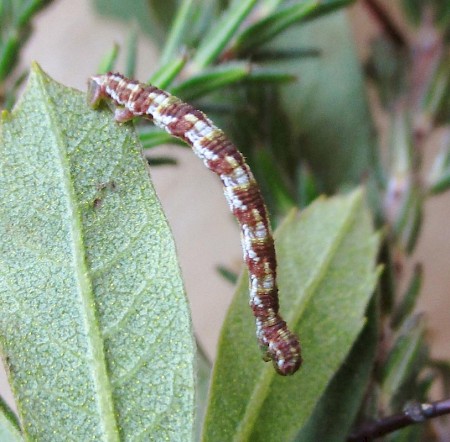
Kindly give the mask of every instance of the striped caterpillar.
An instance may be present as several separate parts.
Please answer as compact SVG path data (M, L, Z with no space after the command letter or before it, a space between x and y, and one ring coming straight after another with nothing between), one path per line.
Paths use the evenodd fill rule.
M149 119L175 137L182 139L191 146L195 154L203 161L206 166L220 177L229 206L240 226L244 260L249 270L250 304L256 320L257 337L266 361L272 359L276 371L282 375L291 375L297 371L302 362L299 340L289 329L279 313L278 291L276 281L276 261L275 250L267 212L261 193L253 175L243 156L221 131L201 112L172 95L151 85L145 85L129 79L118 73L109 73L91 77L89 81L88 102L94 108L104 99L111 99L116 106L114 119L118 122L124 122L138 116Z

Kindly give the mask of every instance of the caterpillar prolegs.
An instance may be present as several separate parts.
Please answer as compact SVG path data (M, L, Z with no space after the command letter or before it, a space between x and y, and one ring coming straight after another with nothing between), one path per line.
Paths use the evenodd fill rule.
M220 177L229 206L240 226L244 260L249 270L250 304L256 320L257 338L266 355L266 360L272 359L276 370L282 375L291 375L297 371L302 361L299 341L295 334L290 331L279 313L278 292L276 280L276 255L267 212L261 193L253 175L243 156L221 130L216 127L203 113L163 90L128 79L117 73L108 73L91 77L89 81L88 100L90 105L94 107L103 99L110 99L116 104L115 117L116 121L123 122L139 116L149 119L172 135L183 140L191 146L194 152L208 168Z

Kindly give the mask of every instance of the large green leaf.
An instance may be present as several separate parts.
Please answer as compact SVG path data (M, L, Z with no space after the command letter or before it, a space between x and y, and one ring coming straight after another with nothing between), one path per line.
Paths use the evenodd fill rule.
M298 141L298 149L307 160L315 172L322 180L326 190L332 190L343 185L358 183L364 178L366 173L377 165L373 137L373 127L369 113L361 69L348 22L344 12L338 12L285 32L274 44L277 49L286 49L298 47L319 49L320 53L318 57L296 60L276 65L281 69L286 69L299 77L299 83L281 88L283 102Z
M347 196L317 201L302 213L292 212L277 232L278 269L282 312L291 328L300 335L303 348L304 367L292 377L278 376L271 365L263 363L255 341L255 326L248 304L247 275L243 276L222 330L217 361L213 375L210 403L205 422L204 441L291 441L311 414L315 405L357 338L365 322L364 312L373 290L377 275L374 264L378 246L378 235L373 233L369 214L364 204L361 191L357 191Z
M295 442L341 442L345 440L349 432L359 410L373 370L373 365L378 342L377 325L377 312L376 302L372 302L368 312L369 319L347 358L328 386L315 408L313 413L296 438Z
M54 82L35 66L22 99L12 114L3 114L1 130L0 165L0 333L3 356L8 368L25 435L29 440L76 441L100 440L105 441L157 438L161 440L190 440L193 428L194 384L193 368L195 354L189 313L170 231L148 176L137 139L131 125L117 126L110 112L91 111L85 103L85 94L64 87Z

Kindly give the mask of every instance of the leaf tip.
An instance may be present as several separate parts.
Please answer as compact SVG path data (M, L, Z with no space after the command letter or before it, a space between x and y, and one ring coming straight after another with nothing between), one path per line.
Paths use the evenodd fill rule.
M47 83L54 81L49 76L42 68L38 62L32 60L31 65L30 72L28 80L29 82L35 78L39 78L41 81L45 81Z
M43 71L41 67L38 62L32 60L31 67L30 71L33 73L43 73Z
M365 193L364 187L360 186L357 186L350 194L350 198L353 199L356 204L360 204L363 201Z

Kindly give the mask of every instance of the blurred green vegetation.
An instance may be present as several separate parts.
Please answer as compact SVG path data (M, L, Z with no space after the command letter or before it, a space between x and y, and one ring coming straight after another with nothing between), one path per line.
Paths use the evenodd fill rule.
M137 0L132 3L115 0L93 0L98 13L130 24L130 38L126 48L113 47L99 64L99 71L117 69L118 50L126 54L126 73L132 75L140 58L136 51L137 38L150 37L160 47L160 64L148 76L151 82L172 92L204 111L230 136L246 157L260 184L275 226L294 208L307 206L321 194L346 193L358 186L365 186L374 225L384 233L378 259L384 270L367 315L367 325L353 349L320 400L313 416L299 434L299 440L337 440L321 433L324 418L335 412L337 392L359 410L355 428L398 411L411 400L428 401L431 387L437 383L450 384L450 373L447 362L433 360L430 354L425 321L414 309L421 294L423 272L419 262L406 282L402 270L410 261L421 232L421 223L426 201L449 190L450 182L450 4L448 0L401 0L399 10L411 30L407 34L397 26L386 3L376 0L360 1L382 31L372 43L370 55L364 66L357 56L346 8L353 1L211 0ZM1 1L0 81L4 107L10 108L14 102L17 85L23 80L23 73L15 71L21 47L30 35L33 15L50 1ZM442 419L438 431L433 421L393 433L385 440L439 440L438 432L450 434L448 422ZM153 165L172 164L168 158L152 158L151 148L171 140L162 130L137 123L141 139ZM387 138L376 132L367 97L368 82L376 96L376 101L389 122ZM425 144L438 129L443 134L440 147L430 170L424 168L422 154ZM364 373L358 395L352 396L352 385L342 386L353 373L348 367L359 362L358 373ZM364 351L364 337L378 333L378 343L374 358ZM208 375L203 357L201 380L203 386ZM233 282L236 276L222 268L221 273ZM387 140L381 150L381 139Z

